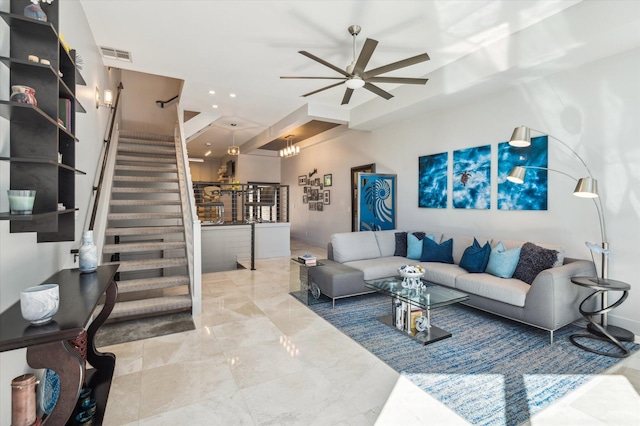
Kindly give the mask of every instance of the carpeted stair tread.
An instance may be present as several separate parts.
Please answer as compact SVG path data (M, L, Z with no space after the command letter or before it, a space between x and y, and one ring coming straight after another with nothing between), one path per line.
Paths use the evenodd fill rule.
M134 301L118 302L115 304L114 308L109 317L110 319L121 318L131 316L150 314L172 311L186 310L192 307L190 295L181 295L179 296L168 296L157 298L142 299Z
M157 173L177 173L177 165L159 166L143 166L121 165L116 165L115 168L116 171L133 171Z
M103 245L103 253L125 253L140 252L153 251L177 249L185 248L187 244L183 241L166 241L164 242L139 242L131 243L109 244Z
M108 220L128 220L151 219L182 219L182 213L178 212L137 212L135 213L112 213L108 214Z
M153 139L128 138L127 138L121 137L119 139L119 143L136 144L144 145L159 146L171 146L175 147L175 142L171 141L161 141Z
M115 159L119 162L124 162L149 163L165 163L176 164L176 157L160 157L148 156L144 157L140 156L120 155L117 155Z
M168 277L160 277L117 281L118 289L118 293L125 293L129 292L153 290L186 285L189 285L189 276L170 276Z
M177 183L180 181L176 178L162 177L138 176L127 176L117 175L113 177L113 181L124 182L151 182L168 183L166 182L173 183Z
M148 226L146 227L137 227L107 228L105 232L105 236L145 235L165 234L174 233L184 233L184 226Z
M171 135L151 133L149 132L141 132L126 130L119 130L119 138L142 139L148 140L169 141L174 141L174 137Z
M115 185L112 189L112 193L179 193L179 189L175 188L164 188L142 187L115 187Z
M137 153L141 154L164 155L171 155L175 156L175 149L165 148L152 148L145 146L118 146L118 153Z
M153 200L133 199L119 200L113 199L109 201L111 206L141 206L178 205L182 204L180 200Z
M178 267L187 265L187 259L183 257L181 258L172 258L150 259L124 261L122 260L114 262L106 262L105 265L115 264L119 264L118 272L140 271L145 270L167 268Z

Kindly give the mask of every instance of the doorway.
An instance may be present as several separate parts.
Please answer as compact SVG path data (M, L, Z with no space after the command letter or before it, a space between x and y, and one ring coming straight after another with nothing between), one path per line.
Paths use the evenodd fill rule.
M352 232L359 231L358 216L358 208L359 204L358 193L358 173L375 173L375 163L371 163L373 164L369 164L351 168L351 186L352 194L351 201L352 223Z

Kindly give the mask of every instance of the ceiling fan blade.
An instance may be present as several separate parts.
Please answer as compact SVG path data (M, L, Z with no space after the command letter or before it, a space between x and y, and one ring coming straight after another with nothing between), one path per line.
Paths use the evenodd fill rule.
M284 79L330 79L341 80L345 80L345 77L327 77L307 76L282 76L279 78Z
M299 51L299 53L313 60L322 64L347 77L348 77L352 76L344 70L334 65L329 63L318 57L308 52L304 51Z
M341 82L335 83L333 84L314 91L307 93L302 95L302 97L306 97L325 90L338 86L344 84L342 81Z
M387 83L410 84L426 84L428 81L428 79L418 78L413 78L391 77L372 77L367 79L368 82L379 83Z
M365 72L361 77L366 80L370 78L384 73L393 71L398 69L412 65L430 60L430 59L427 53L419 55L396 62Z
M379 41L367 38L359 55L355 64L354 68L353 73L357 75L361 75L366 67Z
M347 88L346 90L343 98L341 104L342 105L348 104L352 95L354 91L354 89L351 89Z
M364 88L370 91L375 94L384 98L387 100L392 99L393 95L370 83L365 83Z

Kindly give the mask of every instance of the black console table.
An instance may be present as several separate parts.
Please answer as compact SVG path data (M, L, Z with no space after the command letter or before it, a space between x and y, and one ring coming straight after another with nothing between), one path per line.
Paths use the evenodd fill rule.
M94 340L96 333L112 311L117 295L117 287L114 277L119 265L99 266L97 272L81 275L78 269L68 269L60 271L43 282L59 284L60 298L59 309L51 322L40 326L33 326L22 317L19 300L0 315L0 352L23 348L27 348L27 362L33 368L50 368L58 374L60 381L60 394L54 409L44 420L44 424L56 426L66 424L73 412L83 385L90 387L97 402L97 410L92 424L101 426L115 366L115 355L111 353L101 353L96 350ZM101 296L106 293L104 307L87 329L87 360L93 368L87 370L81 355L67 341L79 337L89 323L93 312Z
M629 349L620 342L623 341L634 341L634 334L627 330L607 323L607 313L622 304L627 297L630 289L630 285L626 283L619 281L594 277L574 277L570 280L575 284L592 289L596 291L583 300L579 307L580 312L589 322L587 329L591 334L575 334L570 336L570 341L576 346L584 350L594 353L607 356L619 358L627 357L630 353ZM578 338L598 340L614 343L622 352L607 352L594 349L581 344L575 340ZM586 303L600 297L602 301L601 310L587 311L583 308ZM610 291L618 291L623 293L616 302L607 307L607 293ZM601 315L601 324L599 324L592 318L597 315Z

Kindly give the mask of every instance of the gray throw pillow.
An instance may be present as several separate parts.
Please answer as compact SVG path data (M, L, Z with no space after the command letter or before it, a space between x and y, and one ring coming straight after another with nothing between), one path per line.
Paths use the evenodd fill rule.
M512 277L522 280L530 285L541 271L552 268L557 260L558 253L556 250L546 249L529 242L527 242L522 246L518 263Z

